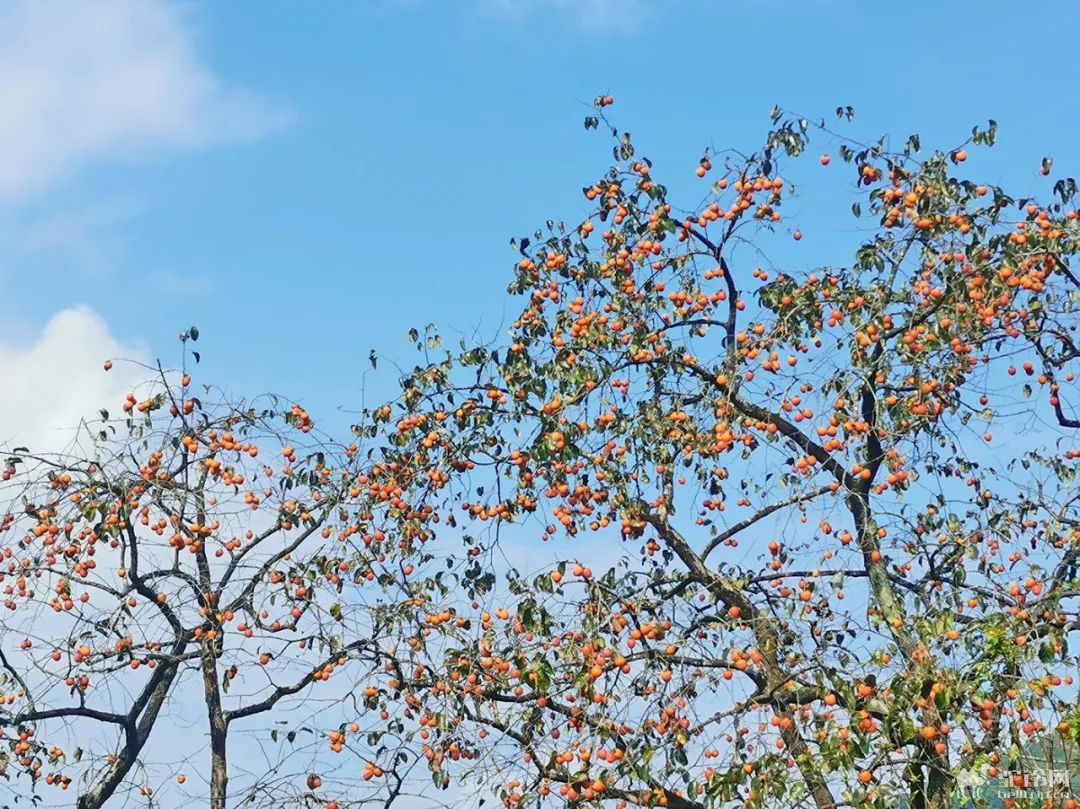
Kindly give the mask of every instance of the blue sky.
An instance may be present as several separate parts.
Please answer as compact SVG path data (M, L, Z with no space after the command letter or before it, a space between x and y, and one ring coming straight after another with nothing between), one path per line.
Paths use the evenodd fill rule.
M978 2L883 4L850 0L685 2L591 0L372 0L322 3L317 14L281 2L258 4L111 0L89 10L76 4L12 2L0 20L0 72L15 91L0 122L0 147L10 162L0 173L0 292L8 327L0 338L4 378L47 367L86 381L87 399L73 397L53 421L103 405L99 361L116 353L176 361L178 332L192 322L201 326L205 381L229 384L248 394L269 388L302 398L316 414L390 394L393 372L368 373L367 351L411 363L406 330L433 321L455 330L493 335L512 319L517 304L503 294L514 257L507 242L554 217L574 222L584 209L579 189L607 168L609 141L580 125L596 93L614 94L613 120L631 131L666 183L698 195L691 169L707 144L753 149L764 135L773 103L816 117L846 103L858 110L854 133L922 133L924 144L951 146L991 116L1001 123L1000 147L977 163L984 179L1008 181L1020 193L1046 187L1036 168L1045 153L1068 169L1078 100L1068 55L1080 13L1072 4ZM815 230L816 208L809 205L795 221L809 234L794 262L844 263L854 249L851 232ZM50 415L9 389L0 404L13 418ZM49 340L45 324L73 306L84 306Z

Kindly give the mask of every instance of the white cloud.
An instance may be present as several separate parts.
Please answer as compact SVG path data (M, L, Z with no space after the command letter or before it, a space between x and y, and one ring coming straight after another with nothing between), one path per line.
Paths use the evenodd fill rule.
M175 272L167 270L154 270L149 275L149 280L156 290L173 298L183 297L187 298L208 297L213 294L215 287L213 280L209 275L187 272Z
M164 0L9 0L0 19L0 85L5 89L0 113L0 199L23 198L48 186L90 158L129 159L161 148L193 148L249 140L285 125L288 117L284 110L255 94L226 86L198 61L187 20L179 7Z
M20 206L0 208L0 253L5 257L0 269L0 283L5 274L20 273L34 267L46 268L53 279L66 270L76 270L81 274L103 277L114 271L117 261L127 246L120 230L145 211L144 203L132 197L100 197L93 205L85 205L64 210L28 211Z
M57 314L27 343L0 342L0 449L26 446L36 453L64 451L71 448L80 437L78 426L83 418L93 419L101 407L118 414L126 393L148 377L146 348L138 345L124 345L112 335L107 325L92 311L83 307L72 307ZM116 357L114 368L106 373L103 361ZM81 437L85 441L90 436L84 433Z
M647 0L483 0L485 5L498 11L518 15L525 15L535 13L555 12L566 15L581 27L591 32L613 34L626 34L637 30L648 15L649 9Z

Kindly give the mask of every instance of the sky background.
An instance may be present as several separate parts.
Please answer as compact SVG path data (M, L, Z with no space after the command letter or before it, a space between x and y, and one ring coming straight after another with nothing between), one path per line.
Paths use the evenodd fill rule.
M979 161L980 179L1008 181L1018 194L1047 188L1037 169L1043 154L1055 155L1062 171L1071 167L1078 96L1069 53L1080 24L1080 7L1068 4L910 2L899 13L887 4L849 0L682 2L594 0L365 0L321 3L317 14L286 3L173 3L160 0L109 0L92 4L6 0L0 11L0 303L0 439L53 445L80 416L117 403L140 370L120 363L108 378L100 370L105 357L179 360L178 332L197 323L204 357L201 379L248 394L271 389L301 399L317 417L391 395L395 376L387 361L372 375L367 352L411 364L407 329L436 321L446 334L502 332L518 309L504 293L514 256L507 243L552 218L576 222L586 208L579 190L608 167L610 141L581 127L598 92L616 96L612 117L656 163L653 175L700 196L692 171L706 145L752 149L762 141L774 103L816 118L849 103L858 111L853 133L922 134L924 144L951 147L991 116L1000 122L1000 147ZM817 208L788 209L807 236L793 262L843 264L854 250L850 232L814 227Z

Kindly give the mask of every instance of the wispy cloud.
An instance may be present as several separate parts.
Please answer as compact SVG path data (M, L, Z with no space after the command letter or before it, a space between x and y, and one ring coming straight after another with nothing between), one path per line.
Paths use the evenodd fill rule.
M121 230L144 211L144 204L132 197L116 197L101 200L91 206L86 205L62 210L28 211L17 205L6 211L0 209L0 254L5 259L0 266L0 283L8 272L25 272L28 267L40 267L55 278L70 270L88 276L103 277L114 271L125 250L125 242Z
M559 14L592 33L627 34L638 30L650 14L650 8L646 0L481 0L482 6L497 12L523 17L535 14L552 13Z
M185 298L198 297L208 297L213 291L215 285L212 278L208 275L195 273L181 273L168 270L155 270L149 274L149 279L154 288L160 292L169 296Z
M288 123L286 109L252 92L224 84L197 58L188 22L180 7L161 0L98 0L92 4L76 0L10 0L0 18L0 85L5 90L0 112L0 200L18 200L42 191L89 159L129 159L163 149L194 148L253 139Z

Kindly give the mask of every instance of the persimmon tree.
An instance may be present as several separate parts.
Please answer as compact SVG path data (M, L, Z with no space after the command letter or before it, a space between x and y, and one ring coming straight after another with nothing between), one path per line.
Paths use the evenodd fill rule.
M381 806L415 791L407 773L422 759L408 750L401 720L409 706L392 698L412 648L405 641L420 634L431 603L448 590L426 574L433 558L423 550L435 512L407 506L399 497L407 481L368 448L336 442L319 433L304 407L272 396L235 404L210 387L195 389L188 371L169 372L147 368L152 382L129 395L119 414L101 413L94 437L64 454L36 454L29 448L12 448L3 467L4 507L0 512L4 620L0 628L0 766L12 801L60 803L63 789L80 809L134 802L150 806L356 806L377 798ZM184 334L187 362L197 361L195 328ZM189 726L207 742L191 748Z
M752 154L711 150L677 177L708 184L703 200L679 205L629 137L608 125L603 97L585 127L612 131L615 165L583 190L590 212L574 226L554 223L513 245L521 253L509 292L524 302L506 343L467 346L409 374L392 445L401 464L426 460L416 474L476 547L500 548L510 563L468 628L454 627L450 646L412 679L432 768L443 771L465 750L477 776L491 778L504 805L723 806L949 808L964 774L999 777L1029 744L1075 741L1080 734L1076 686L1080 537L1076 307L1080 283L1069 266L1080 245L1073 179L1058 180L1043 201L1021 199L969 173L969 151L994 144L994 122L950 150L924 152L918 138L862 144L817 123L776 110L764 146ZM844 201L832 227L858 236L826 266L799 264L800 232L783 217L798 189L784 177L853 170L856 202ZM551 560L542 570L523 570L521 548ZM806 159L811 136L824 138L833 154ZM790 258L777 267L767 257L780 248Z
M753 154L709 151L679 176L706 186L703 199L680 207L627 136L613 129L615 166L582 190L591 210L572 228L556 223L521 241L510 293L525 300L507 341L444 352L436 332L411 334L423 356L395 401L367 413L346 442L316 433L307 411L288 400L232 404L208 389L195 396L187 373L159 373L155 388L133 395L91 448L58 457L14 449L3 472L6 516L0 517L6 619L0 632L2 767L14 798L73 785L85 809L136 796L151 804L348 806L450 800L479 778L505 805L906 807L944 809L973 774L996 778L1037 747L1066 763L1080 732L1071 635L1078 627L1080 541L1076 313L1080 284L1069 263L1080 245L1072 179L1056 181L1046 202L1018 198L968 175L968 150L994 143L994 123L948 151L922 153L919 138L863 144L777 109L764 146ZM813 134L855 173L857 238L830 266L798 262L802 233L784 219L803 177L843 167L805 157ZM199 717L209 742L199 763L170 758L170 712ZM605 96L585 127L607 128ZM834 229L852 233L846 201Z

